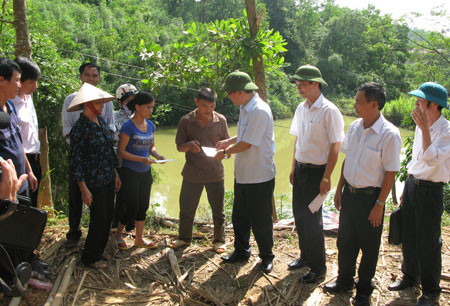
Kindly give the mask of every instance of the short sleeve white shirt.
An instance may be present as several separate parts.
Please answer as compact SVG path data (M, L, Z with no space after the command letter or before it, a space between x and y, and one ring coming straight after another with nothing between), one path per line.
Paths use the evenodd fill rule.
M72 101L76 97L77 92L75 92L65 98L61 114L62 120L62 124L63 128L62 133L63 137L68 136L72 128L75 124L79 118L79 117L82 112L81 110L79 111L67 112L67 109ZM109 128L112 132L115 132L113 102L106 102L103 108L101 115L107 124ZM70 139L66 138L67 143L70 143Z
M441 115L430 127L431 144L424 153L423 151L422 140L422 132L420 128L416 127L411 160L407 167L408 169L408 173L419 179L424 180L447 183L450 179L450 122Z
M341 147L341 151L346 154L345 163L343 172L345 180L352 186L356 188L375 187L381 187L386 171L398 171L400 167L400 161L401 139L399 130L393 124L386 120L381 113L379 119L370 127L365 129L363 119L359 119L353 122L350 126Z
M245 105L241 105L236 143L243 141L252 145L250 148L235 155L235 168L234 172L236 182L240 184L249 184L266 182L274 178L276 173L275 165L273 157L275 153L274 133L272 112L268 104L266 103L255 93L254 97Z
M38 122L35 108L32 99L32 95L25 95L23 100L17 95L12 101L15 107L17 114L21 131L21 135L25 154L26 153L40 153L40 145L38 129Z
M297 141L295 145L295 159L300 162L318 165L327 164L330 147L332 143L342 142L344 138L344 122L343 117L338 108L321 94L310 108L306 101L301 103L297 108L290 129L291 134L297 136Z

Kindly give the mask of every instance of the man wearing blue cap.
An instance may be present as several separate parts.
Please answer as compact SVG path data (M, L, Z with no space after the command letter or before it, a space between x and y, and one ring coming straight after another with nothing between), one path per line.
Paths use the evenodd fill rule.
M401 290L418 284L422 284L422 295L415 305L434 305L438 303L441 289L440 285L441 265L441 249L442 245L441 230L441 218L443 211L443 185L450 180L450 122L443 117L441 113L442 108L449 108L447 100L448 94L444 87L436 83L426 82L417 89L407 94L417 97L414 110L411 115L416 125L411 162L408 165L408 178L401 198L402 216L402 246L403 258L402 269L403 275L402 279L392 284L387 288L394 291Z
M234 245L235 249L233 253L222 258L226 263L233 263L249 260L250 254L250 231L252 230L259 249L259 256L262 260L261 270L268 274L273 270L273 260L274 256L272 250L273 242L272 202L276 171L273 158L275 151L273 123L272 113L269 105L262 100L255 91L259 90L247 73L238 71L228 74L222 89L226 91L230 100L240 108L237 136L217 142L217 153L214 159L221 160L231 154L236 154L235 161L235 167L234 202L232 216L232 220L235 237Z

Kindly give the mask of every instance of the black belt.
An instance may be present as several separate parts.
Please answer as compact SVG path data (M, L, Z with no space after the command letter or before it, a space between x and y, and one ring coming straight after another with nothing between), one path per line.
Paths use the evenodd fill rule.
M308 163L303 163L296 161L297 165L301 168L325 168L326 166L326 164L321 165L317 165Z
M356 188L347 183L346 182L346 187L348 191L352 194L359 194L372 195L378 193L381 189L382 188L376 187L372 187Z
M410 174L408 177L413 184L420 186L437 187L441 187L445 184L444 183L440 182L433 182L431 181L418 179L414 177L414 176Z
M35 160L39 160L38 159L40 156L40 152L36 153L26 153L26 155L29 161L31 157L32 158Z

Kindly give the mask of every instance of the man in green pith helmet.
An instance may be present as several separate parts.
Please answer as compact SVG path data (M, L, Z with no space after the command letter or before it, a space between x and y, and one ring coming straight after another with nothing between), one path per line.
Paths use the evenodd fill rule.
M441 112L443 108L449 108L447 100L448 96L447 90L439 84L432 82L426 82L417 89L407 94L417 97L414 110L411 115L416 125L411 162L408 165L408 178L401 198L402 222L402 243L403 261L402 266L403 278L389 286L389 290L396 291L411 287L420 283L422 287L422 295L418 300L416 306L434 305L438 303L441 290L440 281L442 264L441 253L442 242L441 233L441 218L443 211L443 187L450 179L450 122L444 118Z

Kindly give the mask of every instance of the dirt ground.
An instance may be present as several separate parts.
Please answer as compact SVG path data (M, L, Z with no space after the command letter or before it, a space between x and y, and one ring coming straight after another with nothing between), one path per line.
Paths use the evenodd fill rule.
M205 235L201 238L196 239L192 245L175 251L180 270L177 278L169 262L167 243L174 238L175 234L155 234L150 237L159 244L158 248L152 250L133 248L124 251L115 249L112 243L107 248L107 253L113 255L109 261L109 267L103 270L96 270L85 267L78 262L84 240L76 247L68 250L63 244L45 261L50 263L51 281L54 282L63 266L73 257L78 260L63 300L63 305L309 305L350 305L352 294L329 295L321 290L324 284L335 279L337 272L337 258L336 235L332 233L326 235L327 259L327 273L325 281L320 284L306 285L298 282L297 278L308 270L305 268L291 272L287 270L287 264L298 256L298 242L295 230L287 228L275 231L274 264L274 271L267 275L261 273L256 243L252 240L252 255L248 263L232 264L223 264L220 256L213 251L211 241L212 229L210 225L197 225L197 231ZM387 234L385 230L380 251L377 272L374 280L376 288L372 296L372 305L413 305L420 294L420 288L407 289L401 292L389 292L386 287L400 274L401 248L387 244ZM48 249L64 237L66 227L50 227L46 230L41 247L41 255L49 254ZM44 291L29 288L19 305L44 305L49 293ZM450 228L443 228L443 274L450 275ZM442 279L441 284L443 290L440 300L440 305L450 305L450 281ZM233 229L227 229L227 238L228 252L233 250ZM0 295L0 306L9 304L10 299ZM132 246L132 237L127 237L127 243Z

